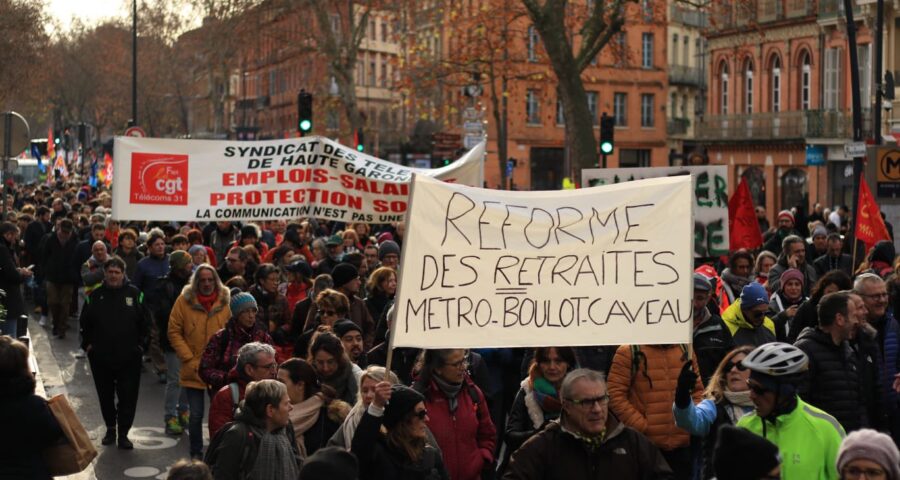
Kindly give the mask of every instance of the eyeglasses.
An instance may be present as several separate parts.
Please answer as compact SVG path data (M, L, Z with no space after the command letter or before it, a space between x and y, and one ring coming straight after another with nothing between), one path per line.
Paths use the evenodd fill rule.
M463 358L463 359L456 362L450 363L445 363L445 366L450 366L456 368L467 368L469 364L468 363L467 359Z
M862 294L861 296L868 298L875 299L889 298L889 295L887 292L879 292L881 293L867 294Z
M843 471L846 478L854 479L861 478L864 476L868 479L877 479L886 477L886 473L883 469L872 468L846 467Z
M748 381L748 386L752 392L758 395L763 395L769 392L769 390L757 384L750 383L749 379Z
M414 412L414 416L419 418L419 419L424 421L428 413L427 409L424 409Z
M262 365L254 365L255 369L256 368L267 370L274 370L278 367L276 362L273 362L268 364Z
M599 406L603 406L607 404L609 400L609 394L605 394L599 397L580 399L582 400L569 399L567 400L576 406L585 409L592 407L595 403Z

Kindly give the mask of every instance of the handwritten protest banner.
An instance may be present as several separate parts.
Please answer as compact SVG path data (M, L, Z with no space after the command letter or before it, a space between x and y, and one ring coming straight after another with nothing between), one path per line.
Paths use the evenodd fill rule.
M484 143L449 165L438 169L415 169L375 158L322 137L250 142L116 137L114 152L116 187L113 191L113 217L124 220L163 220L194 221L295 219L299 217L312 217L351 222L385 223L405 220L409 182L413 172L464 185L482 186Z
M692 314L692 186L689 177L660 178L580 190L528 192L495 191L449 184L416 175L412 183L410 216L401 259L401 281L395 306L397 316L392 330L394 347L448 348L574 345L689 343Z
M628 181L669 176L690 175L694 178L694 188L695 206L694 213L695 257L714 257L727 254L729 250L728 187L726 166L687 166L679 167L628 168L608 169L582 169L582 184L586 186L608 185Z

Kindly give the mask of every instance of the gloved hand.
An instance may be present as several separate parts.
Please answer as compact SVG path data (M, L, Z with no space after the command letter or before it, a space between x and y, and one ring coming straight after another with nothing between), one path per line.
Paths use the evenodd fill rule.
M693 365L691 361L687 361L684 365L679 375L675 395L675 404L677 408L682 409L688 407L691 401L691 395L697 380L698 376L693 369Z

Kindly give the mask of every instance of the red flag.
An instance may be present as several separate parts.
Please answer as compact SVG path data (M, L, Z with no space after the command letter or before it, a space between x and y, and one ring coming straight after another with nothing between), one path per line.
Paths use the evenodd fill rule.
M861 178L857 208L857 224L855 234L856 238L864 242L867 250L875 245L878 241L885 240L891 240L883 219L880 214L880 210L864 178Z
M728 202L729 218L730 251L735 251L742 248L751 250L762 246L762 236L756 216L749 188L746 179L742 178L735 193Z
M48 127L47 150L47 154L50 159L51 164L55 158L55 143L52 129Z

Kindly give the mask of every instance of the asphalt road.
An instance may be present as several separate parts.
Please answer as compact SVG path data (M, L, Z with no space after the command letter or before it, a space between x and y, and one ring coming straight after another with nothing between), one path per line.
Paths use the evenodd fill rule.
M64 340L52 339L49 331L39 326L36 317L32 315L29 324L34 354L40 370L39 377L48 398L57 394L65 394L97 448L99 454L92 467L81 474L70 476L67 480L114 479L165 479L169 465L189 455L188 438L186 433L178 437L168 436L164 434L163 409L164 385L159 383L149 364L145 364L147 370L142 375L136 418L129 437L136 447L131 451L118 450L115 446L102 446L99 441L105 433L105 426L101 416L96 392L87 359L79 359L75 356L78 351L78 320L70 320L71 328ZM204 437L208 434L204 422Z

